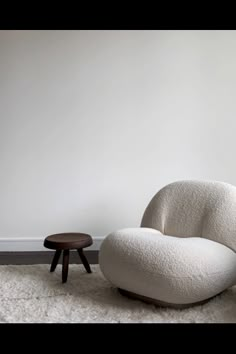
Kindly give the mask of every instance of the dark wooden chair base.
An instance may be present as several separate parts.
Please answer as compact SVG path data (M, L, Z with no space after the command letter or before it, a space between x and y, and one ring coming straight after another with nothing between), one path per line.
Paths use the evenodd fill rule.
M152 304L159 307L169 307L179 309L183 309L195 306L202 305L206 303L215 297L215 296L205 300L194 303L184 304L176 304L164 302L156 299L154 299L144 296L119 288L118 289L119 293L129 298L140 300L146 303ZM221 294L217 294L216 296L220 295Z

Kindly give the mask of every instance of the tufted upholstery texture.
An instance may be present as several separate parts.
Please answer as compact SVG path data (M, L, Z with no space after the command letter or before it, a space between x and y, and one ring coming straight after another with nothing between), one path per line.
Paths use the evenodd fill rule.
M99 255L99 263L104 276L114 285L129 292L168 304L193 304L213 297L236 283L236 187L222 182L206 181L179 181L170 184L161 189L151 200L144 213L141 223L141 227L124 229L113 232L106 237L102 243Z
M146 209L141 224L142 227L147 227L159 230L164 234L180 237L200 237L210 239L221 243L231 248L236 251L236 187L222 182L204 181L180 181L169 184L158 192L153 198Z

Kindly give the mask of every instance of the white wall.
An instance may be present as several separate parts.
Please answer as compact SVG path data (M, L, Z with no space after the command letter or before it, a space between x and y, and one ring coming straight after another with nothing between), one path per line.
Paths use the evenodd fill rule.
M139 226L144 209L153 195L165 184L181 179L214 179L236 184L235 152L236 148L236 31L0 31L0 238L42 238L51 233L67 231L81 231L90 233L94 236L104 236L115 229Z

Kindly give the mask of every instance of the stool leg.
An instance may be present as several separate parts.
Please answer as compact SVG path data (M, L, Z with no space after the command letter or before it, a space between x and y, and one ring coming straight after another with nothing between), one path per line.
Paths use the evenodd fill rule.
M68 271L69 263L69 249L65 249L67 250L64 250L63 254L63 258L62 273L62 281L64 284L67 280Z
M50 272L53 272L55 270L59 260L61 254L61 250L56 250L51 264Z
M92 273L91 268L90 270L90 266L83 252L83 249L77 249L78 252L82 262L85 268L88 273Z

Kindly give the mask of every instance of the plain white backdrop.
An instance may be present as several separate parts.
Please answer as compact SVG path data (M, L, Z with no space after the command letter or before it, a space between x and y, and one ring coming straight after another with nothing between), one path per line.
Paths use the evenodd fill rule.
M46 31L0 31L0 238L39 238L55 232L72 231L81 231L97 236L105 236L116 229L139 226L145 208L154 194L167 183L183 179L211 179L236 184L235 152L236 148L236 31Z

